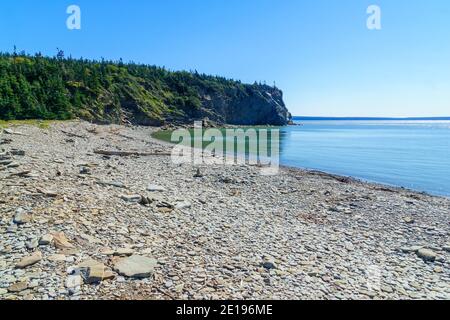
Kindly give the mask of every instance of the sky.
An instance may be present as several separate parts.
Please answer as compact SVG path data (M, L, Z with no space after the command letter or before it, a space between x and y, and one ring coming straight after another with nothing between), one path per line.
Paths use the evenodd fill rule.
M244 0L41 0L1 0L0 5L0 51L11 52L14 46L29 53L41 52L46 55L55 55L58 47L74 57L120 59L162 66L174 70L196 70L203 73L223 76L251 83L257 80L283 89L286 106L294 115L309 116L389 116L393 117L424 116L450 116L450 1L445 0ZM69 30L65 23L69 16L66 12L68 5L78 5L81 10L81 30ZM367 9L370 5L377 5L381 10L381 30L369 30L366 23L368 18Z

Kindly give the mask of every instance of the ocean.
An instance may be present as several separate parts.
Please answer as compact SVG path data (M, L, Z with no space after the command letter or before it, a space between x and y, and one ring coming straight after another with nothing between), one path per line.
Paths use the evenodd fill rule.
M446 120L304 120L295 120L299 126L290 126L281 129L280 161L282 165L318 170L330 173L358 178L363 180L407 188L437 195L450 196L450 121Z

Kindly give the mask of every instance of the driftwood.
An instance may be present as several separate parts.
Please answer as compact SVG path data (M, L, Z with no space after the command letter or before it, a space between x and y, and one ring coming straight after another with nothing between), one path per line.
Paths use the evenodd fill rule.
M9 178L14 177L24 177L30 174L32 172L28 170L24 171L23 171L15 173L11 173L9 176Z
M86 136L79 135L68 131L62 130L60 131L70 137L75 137L84 139L88 139L87 138Z
M14 131L10 129L4 129L3 131L5 134L14 135L26 136L26 134L20 132Z
M97 154L108 156L125 156L123 157L130 156L137 156L141 157L152 156L171 156L171 153L165 152L154 152L156 151L150 152L146 152L128 151L124 151L104 150L94 150L94 153Z
M114 182L100 181L96 181L97 184L104 186L110 186L118 188L128 189L128 187L122 183L120 182Z
M58 193L54 191L46 190L40 188L36 188L36 190L38 193L43 195L49 197L53 198L58 196Z

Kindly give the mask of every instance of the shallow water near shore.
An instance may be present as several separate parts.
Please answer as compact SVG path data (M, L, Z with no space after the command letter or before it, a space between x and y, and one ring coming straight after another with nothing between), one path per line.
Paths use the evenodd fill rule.
M281 165L292 167L316 170L338 175L349 176L367 181L400 187L442 196L450 197L450 121L436 120L367 120L363 121L351 120L303 120L297 122L298 126L278 127L274 128L262 127L247 127L243 129L256 129L259 135L260 129L279 129L280 144L279 148ZM160 131L154 134L155 138L171 142L172 131ZM270 153L271 138L269 134L268 149ZM203 148L210 144L209 140L203 142ZM245 150L248 151L248 139L245 143ZM194 147L194 138L191 130L192 138L191 142ZM225 129L220 129L224 136Z
M303 120L298 122L302 126L292 126L281 129L280 162L284 165L324 171L330 173L354 177L369 181L403 187L426 192L437 195L450 196L450 121L359 121L333 120L325 121Z

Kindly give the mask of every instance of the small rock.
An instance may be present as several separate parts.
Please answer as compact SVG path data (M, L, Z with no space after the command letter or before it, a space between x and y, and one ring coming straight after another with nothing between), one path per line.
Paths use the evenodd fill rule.
M115 181L111 182L103 181L97 181L98 184L104 186L111 186L113 187L127 189L127 186L124 184L120 182Z
M54 198L58 196L58 193L55 191L51 190L47 190L39 188L37 188L37 192L41 193L42 194L47 197Z
M147 190L151 192L163 192L167 191L164 187L152 184L150 184L149 186L148 184Z
M272 258L268 256L264 256L263 259L263 261L261 265L263 268L268 269L266 270L276 269L276 265L273 259Z
M140 256L135 255L130 257L121 259L117 261L114 265L114 269L120 274L127 277L138 278L145 278L149 277L153 274L155 266L157 265L156 259Z
M86 175L90 175L91 173L91 169L88 167L82 166L80 169L80 174Z
M393 291L392 287L391 287L387 285L383 285L382 287L381 285L381 291L385 292L386 293L393 293Z
M24 281L20 282L19 282L12 285L8 288L8 291L12 293L17 293L26 290L28 287L28 283Z
M416 252L423 248L422 246L414 246L410 247L403 247L399 249L404 253L418 253Z
M175 206L176 209L180 210L187 209L191 208L192 204L188 201L184 201L177 203Z
M140 205L147 206L151 204L152 202L152 200L148 197L142 196L140 201L139 202Z
M81 275L69 275L66 279L66 280L65 284L66 288L71 289L79 287L83 284L83 281Z
M450 244L443 246L442 250L443 248L443 251L450 252Z
M434 270L435 273L443 273L443 268L441 267L435 267Z
M10 152L12 155L19 156L25 156L25 151L23 150L15 149L11 149Z
M435 252L431 250L427 249L421 249L417 251L417 255L425 261L429 261L432 262L436 260L436 256L437 256Z
M165 207L159 207L158 210L158 212L165 214L167 213L171 213L173 210L173 208Z
M141 200L143 198L139 195L123 195L122 194L121 199L127 202L134 203L139 203Z
M184 288L184 284L180 284L174 287L175 291L175 292L180 293L182 292Z
M415 221L413 218L409 217L405 217L404 220L405 223L409 224L413 224Z
M38 251L36 252L30 256L23 258L16 266L16 268L21 268L19 269L25 268L34 264L42 260L42 253Z
M61 233L56 233L52 234L54 244L57 249L73 249L74 247L68 240L65 235L64 232L59 232Z
M159 208L167 208L172 210L176 207L175 206L168 202L160 199L157 200L158 202L156 206Z
M20 225L27 223L31 221L31 217L26 213L24 209L20 208L19 207L16 211L14 218L14 223Z
M354 251L355 249L354 245L351 243L346 243L345 245L345 249L348 251Z
M14 224L10 225L7 229L7 233L12 234L12 233L16 233L18 229L18 228L16 224Z
M8 275L9 274L5 275L3 275L2 274L1 281L8 284L13 283L17 281L16 277L12 275Z
M49 234L45 234L47 235L42 236L39 241L39 245L46 246L46 245L50 245L53 240L53 235Z
M27 241L25 245L26 245L27 249L31 250L37 248L39 246L39 242L37 238L33 238L35 239L29 239L31 240Z
M105 270L105 266L102 264L98 264L92 266L88 268L87 276L85 281L89 284L96 283L100 282L105 280L114 278L114 274L111 271Z
M119 248L121 249L117 249L114 253L115 256L132 256L134 254L134 250L130 248Z

